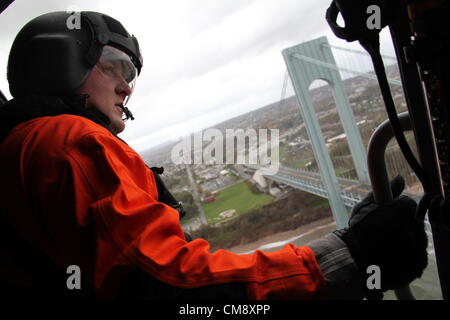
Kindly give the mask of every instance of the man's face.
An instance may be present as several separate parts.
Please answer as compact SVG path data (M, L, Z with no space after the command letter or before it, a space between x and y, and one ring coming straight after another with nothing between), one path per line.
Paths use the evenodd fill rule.
M110 119L110 123L109 127L113 132L117 134L121 132L125 129L125 124L123 118L123 112L120 106L124 104L125 99L131 95L132 91L132 85L127 82L128 78L135 77L134 70L130 70L135 66L130 66L131 62L129 63L125 60L115 59L105 54L91 71L87 79L77 91L81 94L88 94L89 96L87 103L105 114Z

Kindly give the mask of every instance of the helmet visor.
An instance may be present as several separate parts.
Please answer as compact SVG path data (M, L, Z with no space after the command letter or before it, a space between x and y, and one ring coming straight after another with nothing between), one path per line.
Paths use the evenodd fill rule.
M105 75L114 79L119 79L125 81L131 89L131 93L125 98L124 105L128 102L130 96L134 89L136 80L138 74L137 69L131 60L129 56L120 50L115 48L111 46L104 46L101 56L99 60L96 65L100 70Z

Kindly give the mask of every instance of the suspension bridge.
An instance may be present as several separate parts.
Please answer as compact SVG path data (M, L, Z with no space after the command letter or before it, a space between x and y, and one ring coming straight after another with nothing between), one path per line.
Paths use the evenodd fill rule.
M347 227L348 213L371 189L367 166L367 144L373 131L387 117L369 55L362 51L330 45L325 36L282 50L287 68L283 80L280 101L276 109L280 110L279 124L272 122L272 127L280 128L279 169L276 173L259 165L234 165L247 179L257 170L266 179L317 195L328 199L337 228ZM417 199L420 191L420 184L404 159L397 145L393 144L388 146L385 158L390 177L400 174L406 179L407 193ZM407 111L398 70L396 68L396 57L384 56L386 71L398 112ZM294 104L288 111L284 108L287 103ZM290 120L294 123L286 129L285 123ZM295 119L299 114L302 119ZM317 80L322 81L317 86Z
M280 167L276 174L268 170L249 165L245 165L246 168L253 171L260 170L260 172L266 179L280 183L324 198L328 198L327 190L325 185L321 178L320 173L312 171L286 167ZM370 185L360 182L360 181L338 177L338 181L341 187L341 196L346 207L349 210L365 196L370 190Z
M246 169L257 170L267 179L293 187L328 199L337 227L346 227L349 210L371 190L367 166L367 143L372 132L381 122L387 118L378 89L377 79L372 69L369 55L362 51L330 45L325 36L282 50L287 69L284 76L279 108L285 103L290 83L295 94L303 123L286 135L280 147L281 166L276 174L261 167L248 165ZM401 174L405 177L411 195L418 197L412 188L417 188L418 182L406 163L397 146L392 144L386 152L386 160L390 175ZM398 73L392 66L396 59L389 56L383 56L387 66L388 81L392 87L399 112L406 110L401 83ZM328 84L328 96L323 94L325 90L315 84L317 79ZM297 158L288 155L295 148L298 152ZM336 56L340 57L339 66L336 60ZM298 134L305 127L306 133ZM319 92L322 96L317 98Z

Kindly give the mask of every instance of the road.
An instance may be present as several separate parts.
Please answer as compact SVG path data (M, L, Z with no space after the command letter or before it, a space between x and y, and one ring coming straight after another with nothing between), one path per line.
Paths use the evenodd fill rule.
M194 180L193 175L191 169L189 165L185 165L186 170L188 175L189 182L191 187L192 195L195 203L198 209L199 215L199 222L195 223L195 225L191 226L197 228L197 223L203 224L207 224L208 222L205 215L201 201L200 196L197 190L197 186Z

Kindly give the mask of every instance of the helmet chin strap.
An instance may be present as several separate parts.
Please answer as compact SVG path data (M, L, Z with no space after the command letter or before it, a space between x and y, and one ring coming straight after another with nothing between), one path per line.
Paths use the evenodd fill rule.
M125 121L129 119L134 120L134 119L133 115L129 109L122 104L120 104L120 107L123 111L125 115L125 119L124 119Z

